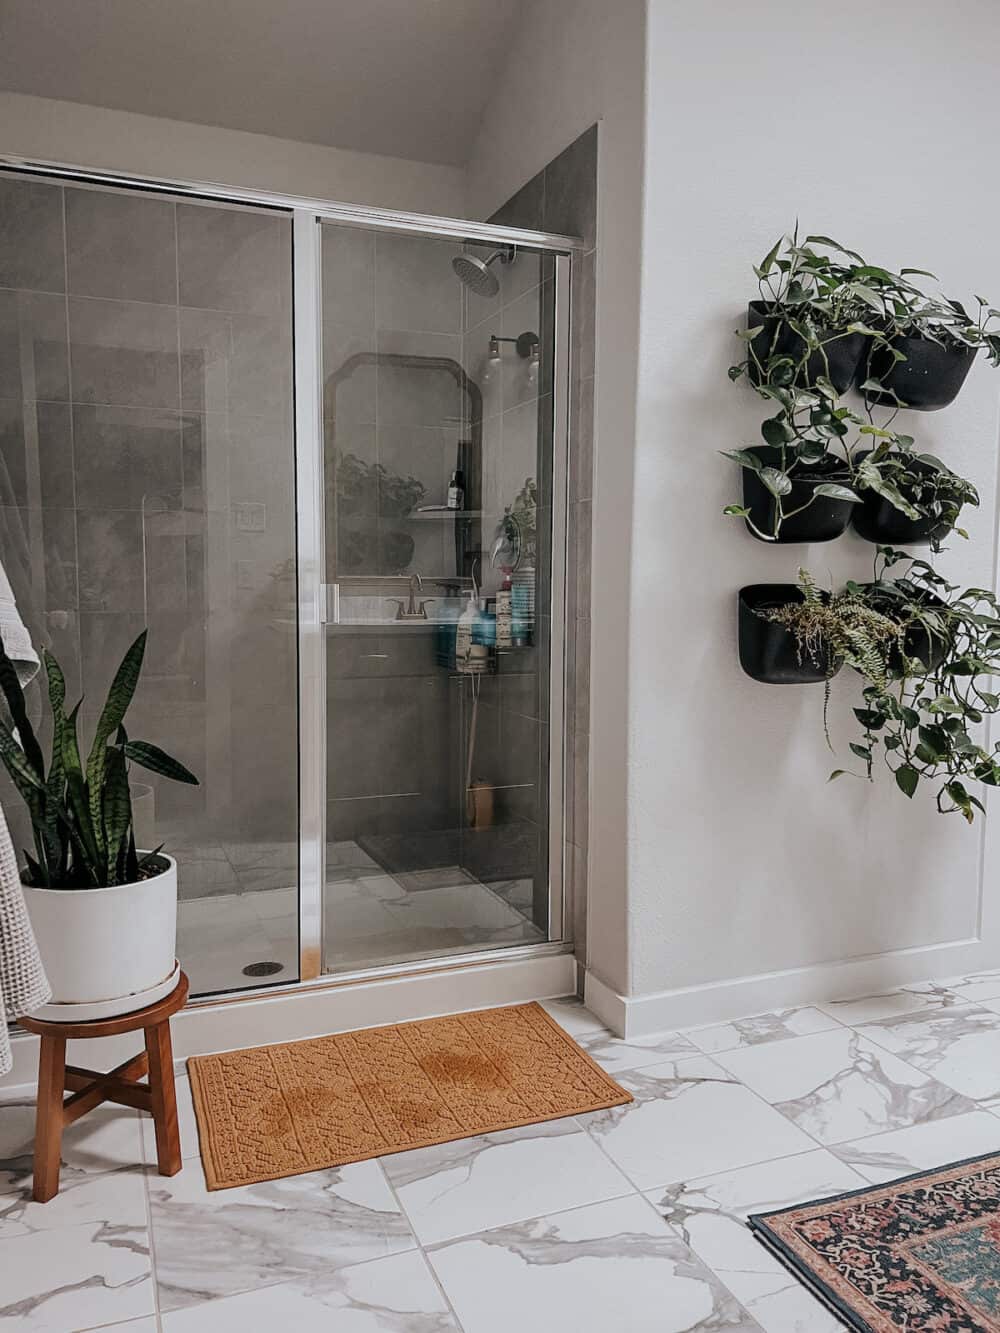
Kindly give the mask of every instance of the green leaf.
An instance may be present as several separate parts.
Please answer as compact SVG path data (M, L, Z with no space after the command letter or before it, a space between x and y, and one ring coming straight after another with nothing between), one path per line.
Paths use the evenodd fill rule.
M853 503L861 503L861 499L851 488L835 483L822 483L814 488L815 495Z
M878 730L885 725L886 719L884 715L876 710L855 708L853 711L857 719L866 730Z
M780 417L766 419L761 425L761 434L766 443L773 447L779 447L794 440L795 434L786 421Z
M919 782L919 772L909 764L901 766L895 770L895 778L897 786L907 797L912 798Z
M850 750L857 756L865 760L866 762L871 760L872 756L871 748L860 745L852 741L849 746Z
M40 779L44 777L44 761L41 750L27 714L23 692L16 670L0 640L0 685L8 706L13 724L27 761Z
M74 708L66 718L62 730L62 757L65 770L67 799L73 819L73 829L84 851L89 875L96 883L103 877L104 859L95 836L86 784L84 780L77 736L77 721L82 700Z
M124 753L120 747L109 747L106 759L106 774L102 797L104 840L107 851L107 876L109 883L119 883L124 872L128 841L132 820L131 801Z
M26 758L23 750L6 724L0 722L0 755L11 777L23 795L27 792L42 792L44 788L41 778Z
M757 267L757 270L761 276L765 276L769 273L780 248L784 238L781 236Z
M141 741L129 741L123 748L126 757L153 772L177 781L199 786L199 779L182 764L155 745Z
M743 467L749 468L754 471L759 471L762 465L758 456L749 450L738 449L736 450L722 451L722 456L738 463Z
M724 507L723 514L729 516L737 516L746 518L750 516L751 510L747 507L736 504L731 504Z
M87 785L92 825L99 851L106 855L108 850L104 842L103 812L102 808L107 742L121 723L132 699L140 675L148 631L143 630L127 651L116 673L100 716L87 764Z
M792 488L792 482L786 473L771 467L761 468L759 475L761 481L772 495L777 498L789 494Z

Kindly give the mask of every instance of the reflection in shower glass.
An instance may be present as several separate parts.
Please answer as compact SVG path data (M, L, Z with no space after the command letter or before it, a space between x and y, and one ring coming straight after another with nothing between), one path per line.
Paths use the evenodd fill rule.
M142 771L135 818L149 843L163 843L179 862L179 957L198 993L261 985L249 968L271 962L270 981L297 979L297 741L294 456L291 414L291 224L289 215L4 174L0 186L0 555L35 644L49 646L66 670L70 697L86 696L81 715L86 739L116 664L141 627L149 626L146 666L133 709L135 731L162 744L201 777L197 789L164 782ZM25 841L18 804L2 794L19 846ZM37 680L31 687L34 714L41 712Z
M550 259L539 252L331 225L323 226L326 581L339 586L339 621L327 629L327 879L324 898L324 967L328 972L546 940L548 931L549 587L551 492L553 284Z

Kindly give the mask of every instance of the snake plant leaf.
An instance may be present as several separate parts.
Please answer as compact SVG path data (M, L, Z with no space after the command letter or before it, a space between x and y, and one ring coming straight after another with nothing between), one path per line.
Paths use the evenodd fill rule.
M13 724L26 758L38 777L44 777L44 761L41 750L26 711L23 692L15 667L0 641L0 687L6 700Z
M198 785L199 779L183 765L155 745L142 741L128 741L123 748L125 756L150 771L175 780L189 784Z
M26 793L37 793L45 790L41 778L27 759L23 750L6 724L0 721L0 756L16 786L23 796L28 799Z
M108 747L104 788L102 794L103 828L107 857L108 879L115 884L121 882L120 876L124 871L127 841L132 821L131 803L124 751L118 747Z
M148 631L143 630L127 651L113 680L98 722L87 764L86 780L93 832L98 849L103 854L108 854L104 839L102 800L108 741L121 723L132 699L139 679Z
M104 865L103 851L98 845L91 820L91 810L86 783L84 779L77 735L77 718L82 703L82 699L65 719L63 727L63 742L62 751L66 780L67 801L76 834L86 851L86 855L92 866L92 872L102 876Z

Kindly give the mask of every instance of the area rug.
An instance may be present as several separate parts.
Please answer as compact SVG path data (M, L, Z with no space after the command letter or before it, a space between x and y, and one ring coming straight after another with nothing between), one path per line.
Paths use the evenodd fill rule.
M755 1235L851 1329L882 1333L1000 1333L1000 1155L990 1154L874 1187L869 1187L821 1201L748 1218Z
M207 1187L222 1189L270 1180L472 1136L625 1104L633 1100L535 1002L188 1059L188 1063Z

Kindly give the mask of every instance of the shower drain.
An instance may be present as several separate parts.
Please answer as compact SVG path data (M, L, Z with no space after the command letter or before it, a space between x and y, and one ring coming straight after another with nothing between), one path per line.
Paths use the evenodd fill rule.
M242 970L243 975L250 977L261 977L272 976L284 970L284 965L276 961L259 961L245 966Z

